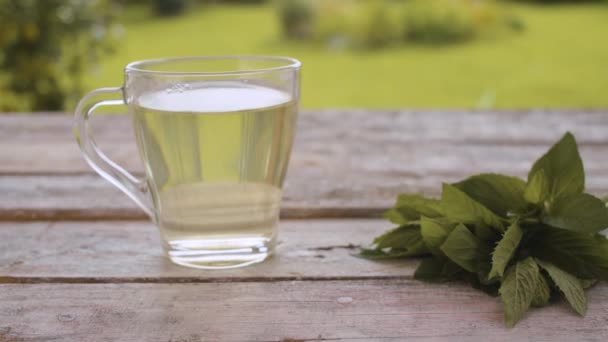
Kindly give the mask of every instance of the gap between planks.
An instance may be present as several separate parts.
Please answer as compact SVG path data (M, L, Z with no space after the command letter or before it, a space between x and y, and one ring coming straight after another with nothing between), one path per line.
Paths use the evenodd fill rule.
M0 285L5 284L196 284L219 283L259 283L301 282L351 281L386 280L386 281L413 280L413 276L394 276L386 275L384 276L297 276L273 277L225 277L207 278L185 277L148 278L144 277L125 277L107 278L85 277L4 277L0 276Z
M4 209L0 208L0 222L5 221L19 221L23 222L34 221L94 221L98 220L111 221L145 221L150 219L144 212L136 208L116 209L31 209ZM353 218L372 219L381 217L388 207L364 208L325 207L323 208L282 208L279 216L283 219L297 220L320 219L342 219Z

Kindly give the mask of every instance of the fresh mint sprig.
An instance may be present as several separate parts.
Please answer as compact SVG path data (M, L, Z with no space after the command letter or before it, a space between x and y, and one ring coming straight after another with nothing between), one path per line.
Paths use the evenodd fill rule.
M500 296L504 305L505 324L513 327L531 306L540 307L547 305L552 297L561 295L578 315L584 316L587 309L586 289L600 280L608 280L608 239L599 232L608 228L608 210L604 201L584 192L585 178L583 165L574 136L568 133L536 162L529 173L527 181L514 177L497 174L480 174L454 184L443 184L441 199L437 200L411 194L399 195L395 206L384 215L398 227L376 238L371 249L362 249L360 256L371 259L387 259L425 256L415 273L415 279L433 282L463 280L492 295Z

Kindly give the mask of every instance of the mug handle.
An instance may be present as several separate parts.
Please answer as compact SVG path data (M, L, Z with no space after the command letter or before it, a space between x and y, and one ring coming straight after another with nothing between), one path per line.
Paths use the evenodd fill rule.
M103 88L97 89L89 93L81 99L75 111L74 131L76 139L87 162L95 171L130 197L142 210L155 221L155 211L149 195L146 179L139 179L111 160L102 152L96 144L92 136L89 124L89 120L94 111L101 106L108 106L125 105L126 103L124 99L122 87L115 87L111 88Z

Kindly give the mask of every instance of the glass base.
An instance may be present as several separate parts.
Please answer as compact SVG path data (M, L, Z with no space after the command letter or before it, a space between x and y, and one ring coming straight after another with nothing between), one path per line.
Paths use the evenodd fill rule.
M173 240L165 244L165 253L172 262L179 265L193 268L204 269L228 269L242 267L250 265L264 261L272 255L275 243L274 239L262 238L255 238L188 240Z

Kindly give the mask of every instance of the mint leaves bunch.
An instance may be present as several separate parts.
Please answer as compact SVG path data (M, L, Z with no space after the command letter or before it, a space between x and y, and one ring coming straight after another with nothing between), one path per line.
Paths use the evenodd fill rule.
M553 297L563 296L576 313L584 315L587 308L586 289L600 280L608 280L608 238L598 233L608 227L608 209L603 201L584 192L585 174L574 136L568 133L533 165L527 180L498 174L480 174L454 184L443 184L441 199L437 200L409 194L400 194L394 207L384 215L399 227L375 238L373 249L364 249L360 255L372 259L384 259L425 256L415 273L415 279L434 282L462 280L492 295L500 295L504 304L505 324L514 326L531 306L540 307L547 305Z

